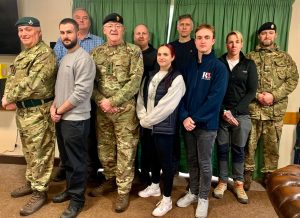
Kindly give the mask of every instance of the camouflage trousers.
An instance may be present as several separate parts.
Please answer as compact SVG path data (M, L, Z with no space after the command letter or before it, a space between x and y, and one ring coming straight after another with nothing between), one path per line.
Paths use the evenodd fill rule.
M134 164L138 140L139 140L138 121L136 114L134 101L131 101L122 105L122 110L119 112L114 114L104 113L101 109L97 108L97 127L98 149L98 155L104 170L104 174L107 180L115 176L119 194L126 194L130 192L133 179L134 179Z
M55 148L55 131L54 124L51 119L50 114L50 107L53 102L49 102L38 107L25 108L17 109L16 120L17 126L20 133L20 137L22 142L23 153L27 164L26 172L25 176L27 181L31 182L31 186L33 190L42 191L47 191L49 183L51 174L53 169Z
M257 146L258 141L262 136L263 142L263 149L264 165L260 172L266 173L267 172L272 172L277 169L279 156L279 144L282 131L283 122L282 120L278 121L270 120L261 120L251 119L252 125L248 142L248 147L246 147L245 168L246 171L254 171L255 167L255 154Z

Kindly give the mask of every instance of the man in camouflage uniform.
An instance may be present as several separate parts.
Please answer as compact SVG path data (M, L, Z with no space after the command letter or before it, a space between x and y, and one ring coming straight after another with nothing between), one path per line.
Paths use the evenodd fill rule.
M96 64L96 82L93 94L93 97L98 106L97 111L97 124L98 150L99 157L104 169L104 173L106 181L90 193L91 196L102 196L104 192L109 192L118 189L118 195L115 206L115 212L122 212L127 209L129 202L129 194L134 176L134 163L137 145L139 137L138 130L138 121L135 110L135 95L138 91L143 73L143 65L142 52L138 46L128 43L123 40L125 29L123 25L123 18L119 15L114 13L107 16L103 22L103 32L107 39L107 42L93 50L91 54Z
M15 190L11 194L12 197L19 197L33 193L28 203L20 210L20 214L24 216L34 213L46 203L47 199L47 191L53 167L55 146L54 125L50 117L50 107L53 99L56 73L56 62L54 53L42 40L42 35L39 21L35 18L31 17L24 17L17 20L18 34L20 39L25 48L16 58L12 66L12 70L11 74L7 80L3 99L2 100L2 106L7 109L11 109L15 105L17 106L16 117L16 121L22 143L24 156L27 163L26 175L26 181L25 185Z
M279 156L279 144L282 131L283 119L288 103L288 95L296 88L298 80L298 73L296 65L289 54L283 51L279 50L278 46L274 42L276 38L276 25L272 22L266 22L258 29L258 36L260 43L256 48L256 50L249 53L248 57L254 61L257 67L258 73L258 87L255 100L249 106L252 124L252 129L250 133L248 144L248 150L246 150L245 169L245 181L244 186L245 190L249 190L252 179L252 175L255 168L255 161L254 159L258 141L262 137L264 141L264 166L261 170L264 174L264 178L263 182L265 183L269 174L277 168Z

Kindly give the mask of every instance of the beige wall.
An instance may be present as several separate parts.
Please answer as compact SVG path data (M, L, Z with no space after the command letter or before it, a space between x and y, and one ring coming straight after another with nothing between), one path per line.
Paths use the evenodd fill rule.
M295 0L293 6L293 10L290 30L289 37L289 41L288 52L293 58L297 65L298 71L300 73L300 55L299 51L300 45L300 21L299 23L300 17L300 0ZM280 145L280 150L279 167L285 166L293 162L293 147L295 142L296 132L296 125L284 125ZM292 112L298 112L300 105L300 82L297 87L294 91L289 97L289 102L288 106L287 111Z
M19 10L19 16L31 16L38 17L41 23L43 34L43 39L48 45L50 41L56 41L58 37L58 24L61 19L71 16L72 0L18 0ZM13 150L17 134L14 117L14 112L0 111L0 153L6 150ZM299 70L300 68L300 52L299 54L300 42L299 38L300 36L300 13L299 15L300 7L300 0L295 0L293 7L293 11L291 25L289 40L289 46L288 51L296 62ZM279 167L284 166L292 162L292 154L295 137L295 125L284 125L280 148L280 152ZM288 109L289 112L297 112L300 105L299 97L300 95L300 86L298 85L297 89L290 95ZM15 56L0 56L0 63L11 63ZM8 154L22 154L20 146L18 146L17 151ZM18 144L20 145L19 139Z
M48 45L52 41L56 42L59 36L58 24L63 18L72 16L72 0L18 0L18 9L19 17L27 16L31 16L36 17L40 20L42 29L43 39ZM18 155L22 155L21 147L21 143L19 137L17 137L17 130L15 122L15 113L7 111L0 111L0 154L5 152L5 154ZM11 64L15 57L16 56L0 56L0 63ZM16 149L14 149L16 141L18 145ZM57 156L57 150L56 153Z
M37 17L40 21L43 35L43 39L49 46L49 42L52 41L56 42L58 38L59 34L58 27L59 22L64 18L72 16L72 0L18 0L18 7L19 17L30 16Z

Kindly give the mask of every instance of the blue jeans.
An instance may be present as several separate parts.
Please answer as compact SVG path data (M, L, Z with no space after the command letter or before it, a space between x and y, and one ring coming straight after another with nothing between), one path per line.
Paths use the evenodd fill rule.
M90 123L90 119L87 120L77 121L62 120L56 124L56 129L57 141L61 159L62 163L66 170L66 191L71 197L70 205L77 207L83 207L85 200L84 194L86 187L87 165L87 138L89 133Z
M187 155L188 163L190 178L190 189L193 194L198 195L202 199L208 199L208 195L210 190L212 173L212 167L211 160L212 148L218 131L211 131L200 129L196 127L193 131L188 131L184 130L184 138L187 148Z

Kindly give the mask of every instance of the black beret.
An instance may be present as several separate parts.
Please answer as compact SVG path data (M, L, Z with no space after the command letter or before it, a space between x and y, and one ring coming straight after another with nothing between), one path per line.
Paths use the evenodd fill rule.
M117 22L123 24L123 19L121 15L120 17L120 15L116 13L113 13L108 15L104 18L103 23L103 25L110 21L115 22Z
M276 27L275 23L271 22L267 22L265 23L258 29L257 33L260 34L262 31L267 30L275 30L276 33Z

